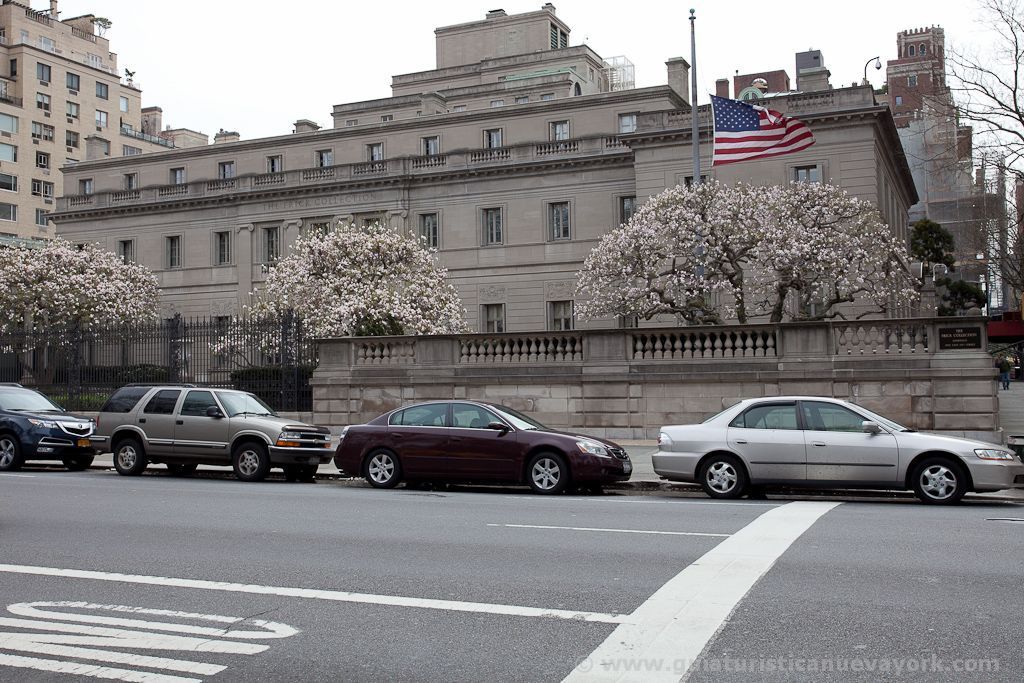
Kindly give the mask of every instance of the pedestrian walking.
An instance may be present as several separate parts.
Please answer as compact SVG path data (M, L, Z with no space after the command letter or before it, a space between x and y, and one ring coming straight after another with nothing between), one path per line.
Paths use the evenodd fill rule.
M1008 357L1002 357L997 366L999 373L999 378L1003 390L1008 390L1010 387L1010 372L1012 368L1012 365Z

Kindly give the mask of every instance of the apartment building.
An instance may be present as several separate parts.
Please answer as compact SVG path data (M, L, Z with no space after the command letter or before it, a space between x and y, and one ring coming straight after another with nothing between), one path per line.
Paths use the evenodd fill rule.
M436 29L436 68L394 76L390 98L335 105L332 128L321 130L309 120L297 121L291 135L249 140L223 130L210 146L159 152L138 157L84 161L67 169L68 191L54 217L61 235L76 242L97 242L118 253L130 253L159 274L164 314L227 316L241 312L271 266L303 232L329 229L337 221L373 224L421 236L437 250L467 308L470 325L483 332L566 329L585 324L574 316L576 273L601 236L628 218L640 202L668 187L692 181L687 62L680 58L666 60L665 85L635 88L627 58L604 58L588 45L572 45L570 28L548 3L539 10L516 15L492 10L482 20ZM832 89L821 79L821 90L776 97L770 106L798 116L812 127L818 144L794 155L711 169L710 124L704 111L702 169L719 180L782 183L797 179L826 179L876 203L897 234L906 234L906 208L917 199L888 108L875 103L870 87ZM632 324L637 321L590 321L586 326Z
M47 11L34 10L27 4L3 0L0 10L0 238L50 238L55 232L49 217L55 207L55 198L65 194L61 167L86 159L88 146L97 157L120 157L173 148L172 141L142 132L141 88L130 77L122 80L116 56L92 14L60 20L57 0L52 0Z

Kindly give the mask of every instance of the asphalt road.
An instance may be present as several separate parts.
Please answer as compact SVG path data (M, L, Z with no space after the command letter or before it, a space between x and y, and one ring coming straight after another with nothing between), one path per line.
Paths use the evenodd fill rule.
M156 473L128 480L111 472L29 469L0 478L0 681L132 680L177 683L184 681L385 681L736 680L1024 680L1024 522L1024 505L977 500L948 510L907 501L799 500L770 496L768 500L723 502L676 494L539 497L522 490L380 491L337 482L244 484L227 478L177 479Z

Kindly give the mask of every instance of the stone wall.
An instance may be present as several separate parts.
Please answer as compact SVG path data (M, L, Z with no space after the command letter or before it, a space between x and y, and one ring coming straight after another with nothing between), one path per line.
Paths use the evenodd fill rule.
M663 424L697 422L742 398L800 394L821 395L851 400L913 428L999 440L996 387L983 318L912 319L693 328L598 330L520 334L331 339L320 342L320 366L312 378L315 422L334 425L361 423L404 403L432 399L471 399L501 403L529 414L552 427L579 429L597 435L623 439L652 439Z

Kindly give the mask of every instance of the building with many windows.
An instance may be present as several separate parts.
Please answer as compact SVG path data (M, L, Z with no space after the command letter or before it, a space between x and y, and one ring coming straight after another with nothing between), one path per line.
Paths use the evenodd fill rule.
M273 264L302 232L324 230L341 220L417 234L437 250L466 304L470 325L481 331L565 330L578 326L574 298L577 271L600 237L630 216L640 202L668 187L692 181L687 61L668 59L665 86L633 88L632 65L622 57L604 59L588 45L572 45L569 27L548 3L539 10L511 16L497 9L478 21L436 29L436 68L393 77L391 98L335 105L331 130L300 120L290 135L243 141L230 131L217 134L214 145L124 158L84 161L66 169L67 195L59 201L58 232L71 241L100 243L157 271L163 291L164 314L225 316L241 312ZM773 98L771 107L800 117L813 129L818 144L797 154L711 169L710 125L703 111L704 170L721 181L781 182L822 179L875 202L895 232L906 235L906 208L917 200L888 107L877 105L869 86L832 90L824 80L822 89Z
M51 0L49 11L36 11L27 4L4 0L0 6L0 192L0 237L45 238L55 234L49 218L55 207L55 198L65 193L60 167L88 158L131 156L175 147L171 140L142 132L141 88L129 78L122 82L115 53L110 51L109 41L101 35L92 15L59 20L56 0Z

